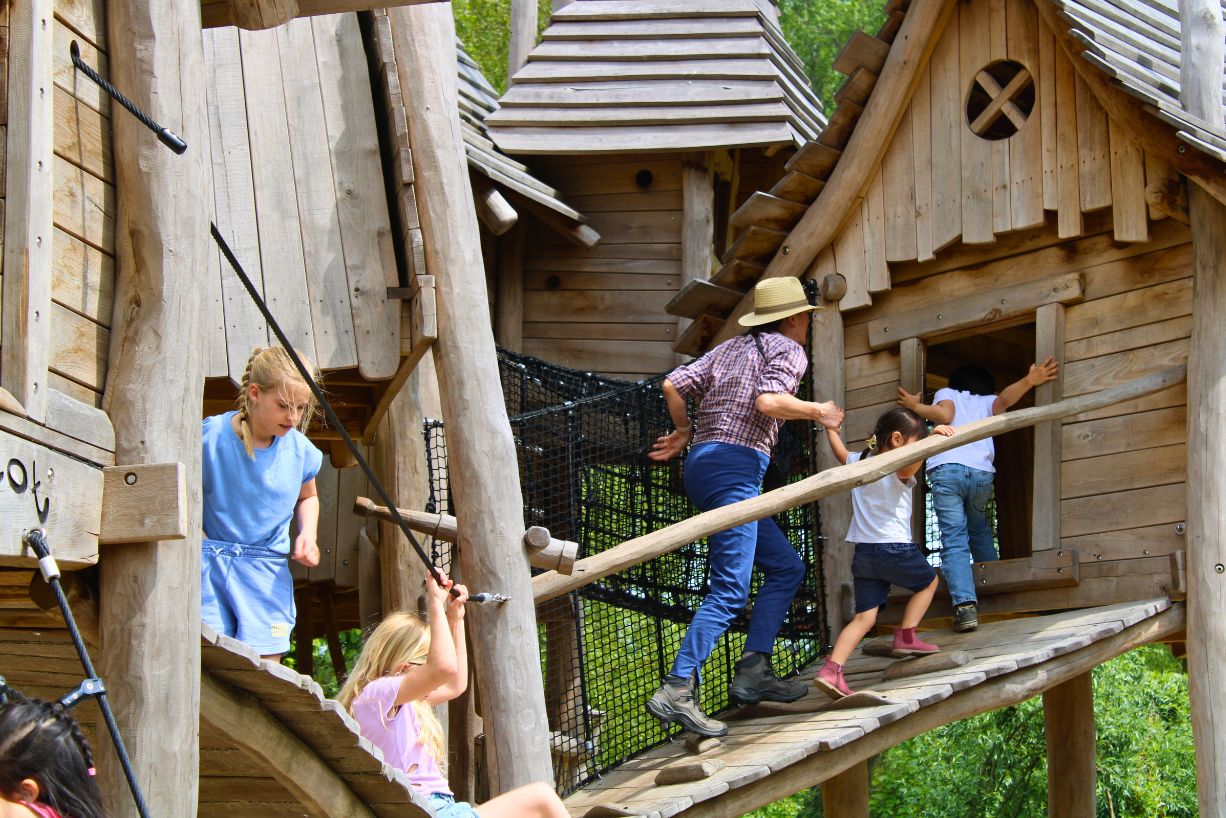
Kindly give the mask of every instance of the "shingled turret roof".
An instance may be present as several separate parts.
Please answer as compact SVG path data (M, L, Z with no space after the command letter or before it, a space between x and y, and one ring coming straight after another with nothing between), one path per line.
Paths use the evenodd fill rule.
M815 138L827 123L800 63L774 20L755 0L577 0L559 11L500 101L501 108L485 117L490 136L502 150L512 153L572 153L802 144Z

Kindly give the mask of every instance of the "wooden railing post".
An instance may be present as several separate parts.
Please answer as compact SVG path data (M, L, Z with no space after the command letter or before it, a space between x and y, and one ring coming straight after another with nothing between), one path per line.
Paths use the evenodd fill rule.
M448 466L459 531L459 561L465 583L475 591L498 591L511 598L507 603L470 612L472 651L480 691L492 795L529 783L553 780L538 640L528 561L521 539L524 528L517 456L501 390L477 225L457 109L455 30L449 6L427 3L388 10L409 123L418 199L428 268L436 275L438 337L433 347L447 438Z
M1044 718L1048 764L1048 818L1078 818L1095 815L1096 775L1095 722L1091 672L1086 672L1050 689L1043 694Z
M103 404L115 427L117 463L125 464L182 461L189 475L199 474L204 373L204 289L200 283L212 246L209 231L211 164L199 3L194 0L143 0L107 3L110 80L150 116L184 138L189 147L181 157L164 148L143 124L114 105L111 116L119 209L115 227L117 276L109 368ZM192 817L196 814L199 770L201 496L198 481L190 481L187 538L173 543L138 543L108 546L100 561L102 653L98 663L152 815ZM102 740L98 780L112 817L136 814L116 757Z

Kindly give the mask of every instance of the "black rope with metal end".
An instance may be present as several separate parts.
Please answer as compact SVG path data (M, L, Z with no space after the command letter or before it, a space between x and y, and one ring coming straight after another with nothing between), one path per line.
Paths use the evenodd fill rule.
M51 554L44 530L40 528L27 531L23 538L24 544L38 556L40 573L53 590L71 638L88 678L76 689L59 700L60 705L67 709L88 698L96 698L122 768L141 818L149 818L149 811L108 699L104 683L97 675L61 584L59 568Z
M392 517L432 577L441 584L441 572L430 560L400 514L397 507L373 471L300 358L214 223L210 223L211 234L224 255L324 411L330 423L339 433ZM73 64L153 132L168 147L177 154L183 154L187 148L186 142L169 130L159 125L80 58L79 48L75 40L69 45ZM481 604L509 601L509 598L497 593L477 593L469 596L469 601ZM459 592L452 588L451 595L458 596Z
M81 59L77 41L73 40L70 45L70 56L75 67L97 84L141 122L154 132L160 141L175 153L181 155L187 150L187 144L183 139L167 128L160 125L129 100L94 69Z

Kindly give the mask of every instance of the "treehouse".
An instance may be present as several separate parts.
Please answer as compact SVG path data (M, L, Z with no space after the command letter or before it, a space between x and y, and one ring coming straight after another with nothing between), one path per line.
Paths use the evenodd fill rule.
M453 790L477 800L535 780L554 780L572 816L736 815L820 783L827 816L867 816L867 758L934 727L1042 694L1046 708L1051 816L1094 814L1093 667L1152 641L1188 651L1202 813L1221 812L1226 754L1212 724L1226 697L1212 662L1222 651L1223 480L1223 353L1226 124L1221 6L1211 1L919 0L889 3L881 29L852 36L835 64L848 77L823 114L767 0L579 0L558 5L537 44L533 3L514 3L509 90L499 97L458 43L447 4L296 0L23 0L2 5L3 263L0 280L0 675L21 692L55 699L86 676L25 535L44 527L76 622L94 656L149 805L160 815L432 815L430 808L309 675L320 635L338 679L346 670L338 633L419 603L424 556L507 600L470 613L474 690L448 712ZM806 673L847 615L849 489L958 442L996 435L999 561L975 566L984 624L972 634L951 635L943 592L929 615L939 656L894 662L870 639L847 664L850 681L883 697L841 709L814 692L794 704L731 710L722 742L682 741L645 719L641 708L703 587L706 535L778 513L813 570L791 614L779 670ZM758 499L698 515L686 504L677 469L652 466L641 456L665 420L655 377L732 335L757 280L787 274L814 282L825 307L813 320L811 392L846 406L848 442L860 443L900 388L932 394L962 362L985 365L1002 385L1048 354L1062 361L1061 376L1018 409L910 450L838 468L813 446L804 472ZM275 663L199 623L200 418L231 407L250 348L277 335L209 233L213 222L280 330L323 369L325 390L355 448L323 423L308 434L329 456L320 477L322 564L298 571L295 668ZM135 814L96 703L74 710L99 752L99 778L111 814ZM85 73L91 66L189 148L177 156ZM709 667L703 705L718 709L739 641L735 630Z

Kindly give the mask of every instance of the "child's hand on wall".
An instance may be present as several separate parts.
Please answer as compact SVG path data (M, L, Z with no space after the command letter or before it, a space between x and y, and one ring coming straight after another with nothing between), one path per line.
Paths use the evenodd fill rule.
M900 386L897 390L898 396L897 401L898 405L917 413L917 409L922 403L922 393L918 392L912 395Z
M1027 377L1027 382L1032 386L1037 386L1055 380L1059 372L1059 363L1054 360L1054 357L1048 356L1043 363L1031 365Z

